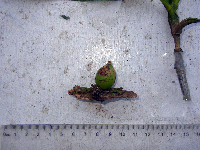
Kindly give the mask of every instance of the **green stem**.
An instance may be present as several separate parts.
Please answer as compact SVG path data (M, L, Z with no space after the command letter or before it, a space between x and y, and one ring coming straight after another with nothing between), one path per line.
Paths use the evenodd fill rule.
M171 21L176 20L178 21L179 19L177 14L176 13L177 8L178 10L178 6L179 0L173 0L175 1L171 0L160 0L163 4L167 10L170 16L171 20Z
M188 18L187 18L181 21L174 29L174 33L172 34L180 33L184 27L190 24L200 22L200 19L196 18L192 18L190 17Z

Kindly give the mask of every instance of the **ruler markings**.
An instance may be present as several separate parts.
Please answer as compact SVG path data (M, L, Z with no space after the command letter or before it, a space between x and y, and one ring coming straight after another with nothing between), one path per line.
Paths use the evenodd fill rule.
M163 145L165 147L171 148L175 144L179 148L187 149L188 148L200 148L200 124L190 124L178 125L174 124L156 125L151 124L145 125L135 125L105 124L61 124L63 125L55 124L45 124L43 125L32 124L28 125L5 125L1 126L1 146L2 150L7 149L14 147L20 147L17 149L42 149L49 149L57 147L56 149L63 149L59 143L64 143L63 147L70 147L75 149L79 148L86 149L101 149L102 147L108 146L108 149L120 149L124 146L129 149L130 148L139 148L144 147L152 149ZM107 145L113 145L110 147ZM131 145L128 147L126 146Z
M157 130L155 131L160 130L165 131L165 132L169 130L177 130L175 131L184 130L191 130L191 131L196 129L197 130L199 129L199 125L159 125L51 125L45 124L47 125L6 125L2 126L3 134L3 136L12 136L6 133L8 131L10 132L26 130L28 132L29 130L40 131L48 131L48 130L56 132L54 131L59 130L109 130L107 129L112 130L133 130L137 131L142 130L150 130L152 131ZM137 126L137 128L134 127Z

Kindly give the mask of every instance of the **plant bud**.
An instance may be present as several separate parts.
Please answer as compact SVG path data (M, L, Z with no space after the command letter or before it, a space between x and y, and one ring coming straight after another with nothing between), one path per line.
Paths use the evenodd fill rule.
M104 90L108 89L112 87L115 81L116 77L116 73L111 63L111 61L108 61L108 63L106 65L99 69L96 75L95 81L97 86L99 86Z

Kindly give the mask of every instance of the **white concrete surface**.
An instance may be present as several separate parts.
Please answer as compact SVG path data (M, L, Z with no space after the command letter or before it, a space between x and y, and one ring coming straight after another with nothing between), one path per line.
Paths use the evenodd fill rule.
M200 70L200 23L187 26L181 37L181 45L183 49L188 81L190 88L192 101L183 101L181 91L174 67L174 57L173 53L174 45L167 19L167 13L164 7L159 0L127 0L124 2L76 2L53 0L49 1L43 0L15 0L11 1L7 0L0 0L0 69L0 125L7 124L39 124L54 123L58 124L69 123L116 123L123 124L128 123L132 124L141 123L196 123L200 121L200 82L199 78ZM73 97L68 95L68 91L75 85L86 86L88 87L94 83L95 74L99 68L106 64L108 60L112 61L114 67L117 73L117 79L115 87L123 87L127 90L132 90L138 94L138 98L134 99L121 99L111 100L102 103L98 102L89 102L78 100ZM200 1L192 0L181 0L178 12L181 20L187 17L196 17L200 18ZM70 16L70 20L63 20L60 15Z

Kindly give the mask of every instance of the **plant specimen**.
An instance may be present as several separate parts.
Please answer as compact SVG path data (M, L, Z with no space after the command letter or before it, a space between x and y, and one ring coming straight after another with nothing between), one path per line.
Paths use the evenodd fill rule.
M181 0L160 0L168 11L168 21L171 29L171 33L174 39L175 47L174 52L175 60L174 69L176 69L176 72L178 77L184 100L191 100L189 87L187 81L186 75L186 71L184 65L183 57L182 56L182 52L183 52L180 46L180 34L182 33L182 29L186 26L192 23L200 22L200 19L196 18L192 18L190 17L185 19L180 22L179 21L179 17L176 11L177 11L179 2Z
M111 61L108 61L108 62L106 65L99 69L96 75L95 82L97 83L94 85L92 84L90 88L77 86L74 86L73 89L69 90L67 94L72 95L79 99L88 100L104 101L104 100L116 98L133 98L137 97L137 94L131 91L122 90L124 89L122 87L118 88L111 88L113 85L115 81L116 75L115 71L111 63Z

